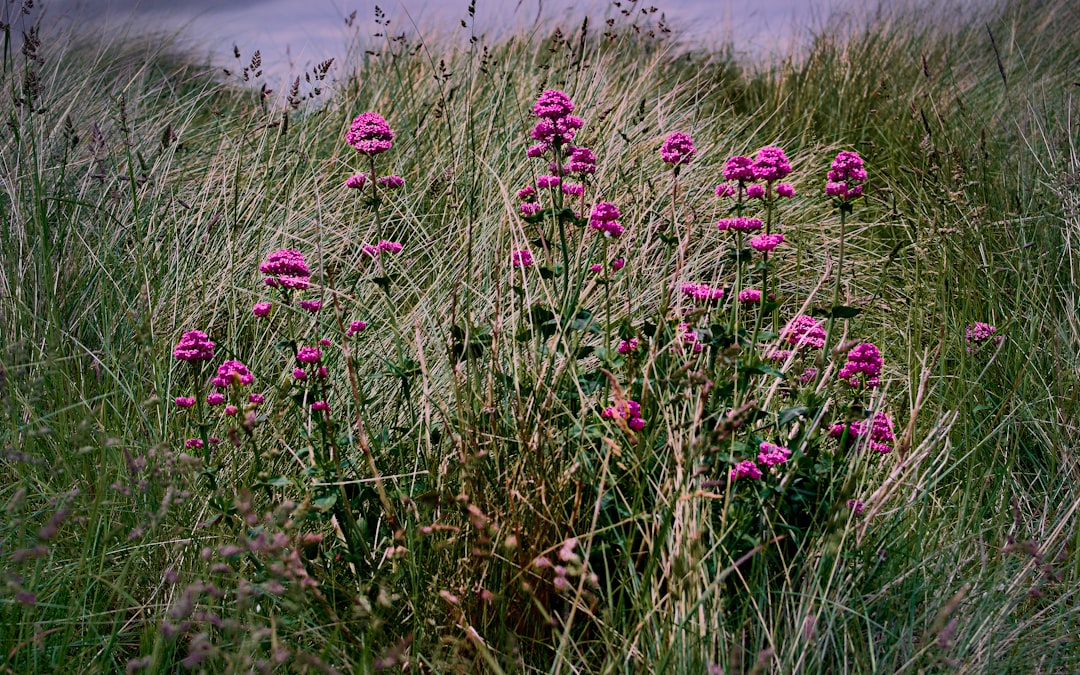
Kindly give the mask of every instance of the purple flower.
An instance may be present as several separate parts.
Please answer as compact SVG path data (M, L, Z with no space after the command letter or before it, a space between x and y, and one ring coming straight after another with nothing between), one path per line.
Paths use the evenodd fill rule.
M759 446L758 462L767 466L773 466L785 463L789 460L791 453L791 449L766 442L762 442Z
M254 304L252 311L255 317L262 318L267 317L271 309L272 305L270 302L262 302Z
M530 250L526 249L512 251L511 261L513 267L520 267L524 268L534 266L534 261Z
M180 340L174 348L173 354L175 359L187 361L207 361L213 358L215 345L203 331L193 330L183 334Z
M861 515L864 510L864 504L861 500L857 499L851 499L846 502L847 507L853 511L857 515Z
M360 173L349 177L345 183L345 187L352 189L362 189L365 185L368 179L367 173Z
M194 406L197 400L193 397L182 397L176 397L175 401L175 405L180 408L184 409L188 409Z
M347 331L347 337L351 337L357 334L362 331L366 330L367 326L366 322L362 321L352 321Z
M757 289L743 289L738 295L739 302L750 304L760 302L761 296L761 291Z
M641 407L639 402L632 400L628 400L620 406L613 406L605 408L601 413L601 417L610 419L619 418L625 419L628 427L635 431L639 431L643 430L645 426L645 422L641 415Z
M718 301L724 297L724 291L720 288L711 287L707 284L685 283L681 285L681 292L685 295L692 297L695 301L702 302L707 302Z
M618 258L614 260L610 263L613 270L617 271L622 269L625 265L625 260L622 258Z
M313 411L322 411L329 412L329 407L327 402L323 400L315 401L311 406Z
M307 378L307 373L301 368L295 368L293 371L293 377L298 380L303 380Z
M775 185L775 191L778 196L784 198L790 198L794 197L795 193L794 187L790 184L784 183Z
M640 339L635 337L627 340L620 341L617 347L618 354L629 354L634 352L640 347Z
M224 414L228 416L233 416L237 414L240 410L234 405L227 405L224 410Z
M533 216L542 211L541 205L535 202L525 202L520 205L520 212L522 216L527 217Z
M862 185L867 177L862 158L855 151L843 151L837 154L827 175L826 195L837 197L840 201L850 201L862 195Z
M760 480L763 474L757 466L752 460L744 460L736 465L734 469L731 470L730 475L731 480L737 480L743 478L748 478L752 480Z
M561 191L568 196L581 196L584 192L584 186L580 184L575 183L563 182L561 185Z
M798 315L791 320L779 335L789 343L798 347L809 347L813 349L822 349L825 343L826 333L821 323L807 315Z
M997 343L1002 342L1003 336L994 336L997 331L997 327L983 322L976 322L965 327L965 342L971 346L976 346L992 339Z
M596 170L596 163L597 159L594 153L590 149L583 147L573 147L570 151L570 157L565 169L565 173L588 174L593 174Z
M661 148L661 157L665 163L677 166L690 163L696 154L692 138L687 134L679 132L675 132L668 136Z
M883 359L878 348L870 343L860 343L850 350L847 355L847 362L838 373L838 377L846 381L853 387L865 387L872 388L879 385L879 377L883 367Z
M233 385L240 386L250 385L254 381L254 377L250 372L246 365L237 360L227 360L218 367L217 374L212 381L213 386L220 388L226 388Z
M719 220L717 224L718 230L723 231L729 230L747 232L761 230L765 224L759 218L741 217L734 217Z
M565 117L574 111L574 105L567 94L559 90L546 90L539 97L537 101L532 108L532 112L538 117L550 120L556 120Z
M538 188L545 189L557 187L560 184L561 180L559 176L551 175L542 175L537 178L536 183Z
M373 258L378 256L382 252L378 246L369 244L365 244L361 249L364 254L368 256Z
M303 300L299 303L301 308L313 314L317 313L321 310L322 306L322 302L318 300Z
M401 243L385 240L380 240L378 243L378 249L383 252L387 252L393 254L397 254L402 250L403 246Z
M762 148L757 154L753 166L754 179L764 181L775 181L784 179L791 171L791 167L783 150L775 145Z
M746 183L754 180L753 162L750 158L743 156L733 156L727 160L723 173L725 180Z
M206 401L208 404L213 406L222 404L225 400L225 396L220 392L212 392L206 397Z
M332 342L330 339L326 338L323 338L319 339L318 344L323 347L327 347L327 348L332 346Z
M622 215L619 210L613 203L607 202L599 202L592 209L590 216L590 227L599 231L608 237L617 237L623 233L625 229L616 221Z
M377 182L379 186L389 190L399 189L405 186L405 182L402 177L395 175L389 175L379 178Z
M735 186L729 183L721 183L716 186L715 191L716 196L721 198L735 195L737 190Z
M603 265L599 263L595 263L589 266L589 271L598 274L603 271Z
M265 399L264 395L256 393L249 394L248 401L253 404L256 405L263 403Z
M294 249L279 249L269 254L264 262L259 265L259 271L269 276L264 280L268 286L300 290L308 287L310 271L301 253Z
M754 250L761 252L769 252L773 250L779 245L784 242L784 234L761 234L752 238L749 243Z
M526 153L529 158L539 158L541 157L550 150L550 144L546 143L541 143L530 146Z
M536 192L532 185L528 185L517 192L518 199L524 202L528 202L535 201L536 196Z
M197 438L193 438L185 440L185 447L189 449L200 449L204 447L204 444L202 440Z
M855 421L848 424L838 423L831 426L829 436L836 439L843 439L845 431L847 432L847 445L864 443L872 450L881 454L887 454L891 452L895 437L893 427L893 422L890 416L882 412L877 412L870 421Z
M360 114L354 119L346 136L346 142L359 152L371 156L380 154L390 149L395 135L384 118L373 112L366 112Z
M296 357L298 362L305 363L317 363L321 360L322 352L319 348L306 346L299 349Z
M754 183L747 186L746 189L746 196L750 199L764 199L765 195L765 189L762 185Z

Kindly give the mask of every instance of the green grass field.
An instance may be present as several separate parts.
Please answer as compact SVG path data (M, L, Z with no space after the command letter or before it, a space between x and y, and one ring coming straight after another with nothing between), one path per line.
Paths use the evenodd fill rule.
M0 672L804 673L881 672L1074 673L1080 671L1080 286L1080 10L1069 0L1012 0L973 17L904 9L856 27L836 21L801 55L768 65L684 45L648 14L501 37L362 36L338 59L300 76L293 91L266 93L246 53L227 76L165 40L117 35L35 36L32 13L4 28L0 214ZM539 94L564 90L584 123L575 138L598 157L581 197L539 187L539 215L523 219L517 192L550 168L526 155ZM716 197L728 157L783 147L795 197L760 201ZM858 151L868 174L863 197L843 208L824 193L830 163L840 150ZM311 272L306 290L268 288L258 266L276 249L299 250ZM383 116L396 134L389 151L368 157L345 142L353 118L368 110ZM766 257L715 224L734 215L758 216L786 241ZM885 363L877 387L847 385L840 370L856 343L876 344ZM828 345L773 360L792 317L815 314ZM244 362L255 381L219 388L237 414L206 402L215 369L227 358ZM730 475L766 441L792 452L757 481ZM207 363L174 359L173 347L190 330L206 331L216 354ZM675 131L693 136L697 155L676 172L661 159L661 144ZM595 202L616 203L625 233L606 239L588 223ZM887 453L873 452L863 432L878 413L894 423ZM401 175L402 189L344 188L350 175ZM678 291L688 281L725 289L723 301L700 305ZM971 345L964 331L981 321L1002 338ZM400 253L365 254L379 240L401 243ZM743 304L733 296L754 285L767 295ZM512 252L529 248L534 266L511 265ZM642 346L624 355L615 346L634 337ZM273 303L267 318L252 314L257 302ZM317 362L302 357L325 338Z

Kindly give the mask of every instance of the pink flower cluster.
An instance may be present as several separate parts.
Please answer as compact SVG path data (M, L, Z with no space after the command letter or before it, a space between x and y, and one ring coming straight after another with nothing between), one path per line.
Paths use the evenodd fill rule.
M982 322L976 322L973 324L969 324L965 329L965 343L968 345L966 349L968 353L973 353L978 346L988 341L993 340L994 344L1000 344L1004 339L1004 335L996 335L997 330L996 326Z
M561 146L571 142L579 129L583 126L583 120L579 117L570 114L574 109L574 105L564 92L557 90L546 90L541 94L531 111L540 119L531 132L531 137L539 143L529 148L528 154L531 158L545 155L553 146Z
M762 442L759 446L758 462L769 467L785 463L788 461L791 455L791 450L785 447L766 442Z
M752 304L760 302L761 298L761 291L757 289L745 289L739 292L738 297L739 302L747 304Z
M577 174L583 176L596 173L596 155L588 148L571 146L566 149L569 153L569 161L563 168L563 173L568 174Z
M322 309L322 302L318 300L302 300L299 304L302 309L312 314L316 314Z
M295 290L306 289L309 285L310 271L301 253L294 249L280 249L270 253L264 262L259 265L259 271L268 276L264 280L267 286Z
M391 174L380 178L377 181L379 186L389 190L401 189L406 184L403 178L399 176Z
M690 163L695 156L696 152L691 136L687 134L679 132L675 132L668 136L661 148L661 157L665 163L676 166Z
M349 130L346 134L346 142L362 154L372 156L383 153L391 148L395 135L384 118L373 112L365 112L357 116L352 122Z
M352 189L361 189L366 185L368 178L367 174L363 173L359 173L349 177L345 183L345 187Z
M346 333L347 337L352 337L360 332L366 330L367 326L366 322L362 321L352 321Z
M732 481L744 478L748 478L752 480L760 480L763 474L754 461L750 460L745 460L740 462L731 470L730 475Z
M386 240L381 240L375 245L367 244L362 247L362 252L370 257L375 258L384 252L392 254L398 254L404 246L400 243Z
M704 350L704 346L698 339L697 332L690 327L688 323L683 322L678 324L676 332L678 341L671 348L672 353L683 353L687 345L694 354L699 353Z
M783 150L779 147L771 146L761 149L753 160L744 156L733 156L727 160L723 173L725 180L735 182L738 186L727 183L716 186L716 195L720 197L733 196L744 190L747 197L751 199L766 199L767 187L753 182L762 181L772 184L791 173L791 166ZM796 193L792 184L780 183L774 186L774 194L779 197L790 198Z
M733 156L727 160L723 173L725 180L732 181L736 181L740 183L747 183L755 180L755 176L753 168L753 162L750 158L743 156Z
M842 423L835 424L830 428L829 437L842 440L846 429L848 443L860 445L865 442L870 449L881 454L886 454L892 451L895 438L893 421L890 416L882 412L877 412L870 421L856 421L846 425Z
M317 363L321 360L322 352L319 348L306 346L299 349L296 357L298 362L312 364Z
M754 250L761 252L771 252L779 245L784 242L785 238L783 234L773 233L775 234L761 234L752 238L749 243Z
M638 350L640 346L640 339L635 337L625 340L621 340L617 347L618 354L630 354Z
M173 351L174 358L184 361L207 361L213 359L215 343L210 341L206 333L197 330L193 330L183 334Z
M536 179L536 184L539 189L549 189L558 187L561 181L560 177L555 175L541 175Z
M259 302L254 305L252 311L255 317L260 318L265 318L269 315L272 305L270 302Z
M847 361L838 373L838 377L848 382L849 386L873 388L880 383L879 377L883 367L883 359L878 348L870 343L860 343L850 350L847 355Z
M237 360L227 360L218 367L216 376L212 380L213 387L224 389L234 385L237 386L244 386L249 385L254 381L254 377L250 372L246 365Z
M592 209L590 216L590 227L599 231L606 237L617 237L623 233L625 229L616 221L622 215L618 208L613 204L609 202L599 202Z
M752 167L754 180L772 182L781 180L791 173L791 166L783 150L775 146L767 146L758 151Z
M862 185L867 177L862 158L855 151L843 151L837 154L827 175L826 194L836 197L842 201L850 201L862 195Z
M513 267L530 267L534 265L534 260L530 250L526 249L512 251L511 261Z
M764 224L763 221L757 218L745 217L739 217L721 219L717 223L717 229L720 231L733 231L746 232L757 231L763 228Z
M685 283L681 285L681 292L685 295L692 297L695 301L702 302L707 302L718 301L724 297L724 289L712 287L706 284Z
M798 315L791 320L781 332L781 338L798 348L807 347L814 349L822 349L825 343L826 333L822 324L812 317L807 315Z
M613 419L617 417L625 419L628 427L635 431L640 431L644 429L645 425L645 421L641 416L641 406L637 401L629 400L622 406L613 406L605 408L600 415L604 418Z

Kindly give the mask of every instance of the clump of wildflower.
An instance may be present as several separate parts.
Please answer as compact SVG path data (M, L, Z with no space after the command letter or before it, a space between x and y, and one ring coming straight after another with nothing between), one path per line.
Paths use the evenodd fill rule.
M254 305L252 309L253 315L258 318L264 318L269 315L272 305L270 302L259 302Z
M641 406L637 401L629 400L620 406L611 406L604 409L601 414L602 417L612 419L618 417L626 420L627 426L634 431L641 431L645 426L645 421L641 415Z
M559 186L561 180L559 176L553 175L542 175L537 178L536 184L539 189L550 189Z
M299 290L307 288L309 284L310 271L301 253L294 249L279 249L269 254L264 262L259 265L260 272L267 275L265 282L267 286Z
M534 265L534 260L530 250L526 249L512 251L511 262L513 267L517 267L526 268Z
M692 138L687 134L679 132L675 132L668 136L661 148L661 156L664 162L671 165L676 166L690 163L696 154L696 150L694 146Z
M307 378L307 374L305 370L301 368L295 368L292 373L294 378L297 380L303 380Z
M771 182L784 179L791 171L791 167L783 150L775 145L762 148L757 154L753 164L753 174L755 180Z
M362 154L372 156L383 153L391 148L395 135L384 118L376 113L372 112L365 112L357 116L352 122L349 130L346 134L346 142Z
M746 183L755 180L753 168L753 162L750 158L743 156L733 156L726 161L723 173L725 179L729 181L736 181L740 183Z
M746 187L746 196L750 199L764 199L765 195L765 187L759 184L751 184Z
M752 460L745 460L740 462L731 470L730 475L731 480L737 480L743 478L748 478L752 480L761 480L763 473Z
M729 183L721 183L716 186L715 193L718 198L733 196L736 194L737 188Z
M189 449L200 449L204 447L204 444L202 440L197 438L193 438L185 440L185 447Z
M380 240L377 245L380 252L387 252L393 254L397 254L402 250L403 246L401 243L385 240Z
M760 302L761 298L761 291L757 289L743 289L738 295L738 301L747 304L752 304Z
M596 156L589 148L581 147L572 147L567 149L570 153L568 162L564 168L564 173L573 174L577 174L582 176L596 172Z
M534 202L525 202L520 205L520 211L521 215L527 218L535 215L542 210L541 204Z
M618 354L629 354L638 350L640 346L640 340L636 336L625 340L621 340L617 347Z
M518 199L524 202L531 202L536 200L536 191L534 187L528 184L517 192Z
M306 346L299 349L296 357L298 362L305 363L317 363L321 360L322 354L322 350L316 347L308 347Z
M882 455L891 452L895 438L893 421L890 416L882 412L877 412L870 421L856 421L846 425L842 423L833 424L829 431L829 437L842 440L846 429L848 443L860 444L865 441L867 446L872 450Z
M847 355L847 362L838 373L838 377L848 382L849 386L856 387L861 386L871 388L878 386L880 373L883 367L883 359L878 348L870 343L860 343L850 350Z
M187 397L181 396L175 398L175 405L180 408L185 409L191 408L195 405L196 401L194 397Z
M345 184L346 187L352 189L361 189L366 185L368 178L367 174L363 173L358 173L346 179Z
M367 326L366 322L362 321L352 321L346 333L347 337L351 337L357 334L362 331L366 330Z
M793 198L795 194L795 188L790 184L783 183L775 185L775 192L779 197L786 198Z
M590 272L597 274L601 273L603 270L603 265L600 263L595 263L589 266Z
M997 330L996 326L983 322L976 322L965 327L965 343L968 345L966 349L968 353L973 353L977 347L986 342L992 340L995 344L999 344L1004 340L1004 336L1000 335L996 335Z
M592 209L590 216L590 227L599 231L606 237L617 237L623 233L625 229L616 221L622 215L618 208L613 204L609 202L599 202Z
M723 298L724 294L723 289L712 287L706 284L686 283L681 285L681 292L699 302L708 302L717 301Z
M688 323L682 322L678 324L676 332L678 341L671 347L671 351L675 353L682 353L687 345L693 353L699 353L704 350L704 346L698 339L697 332L690 327Z
M315 314L321 310L322 306L322 302L318 300L304 300L299 303L301 308L310 313Z
M392 174L387 176L381 177L378 180L378 185L384 189L393 190L402 188L405 184L404 178Z
M364 244L361 249L364 254L368 256L373 258L378 256L381 252L378 245Z
M556 90L546 90L541 94L532 110L537 117L541 118L531 132L531 137L540 144L529 149L529 156L542 156L553 146L563 145L572 141L577 132L583 125L583 119L570 114L574 109L574 105L564 92Z
M234 405L227 405L224 410L224 414L228 416L235 416L239 411L238 407Z
M206 397L206 402L210 405L214 406L222 404L225 400L225 396L220 392L212 392Z
M257 393L251 393L248 398L249 403L256 405L263 403L265 400L265 395Z
M584 186L580 184L576 183L562 182L560 188L563 193L569 196L582 196L584 193Z
M857 499L851 499L846 502L847 507L853 511L855 515L861 515L865 508L864 504L861 500Z
M785 447L766 442L762 442L759 446L758 462L766 466L773 466L785 463L788 461L791 455L791 450Z
M784 234L775 233L773 234L761 234L754 237L749 241L751 248L760 252L771 252L784 241Z
M227 360L218 367L217 374L212 380L213 386L223 389L233 385L240 386L250 385L254 381L254 377L250 372L246 365L237 360Z
M827 175L826 194L837 198L844 202L853 200L862 195L862 185L867 177L862 158L855 151L843 151L837 154Z
M210 341L206 333L196 330L185 332L174 348L173 354L176 359L190 362L211 360L214 355L214 342Z
M757 218L743 217L735 217L722 219L717 222L717 228L720 232L729 230L742 232L759 231L764 225L763 221Z
M813 349L820 349L824 347L826 336L826 331L820 322L807 315L798 315L791 320L781 332L781 337L789 343L799 348L804 347L809 347Z
M537 101L532 108L532 112L538 117L545 119L554 120L562 118L572 113L574 109L574 105L567 94L559 90L546 90L539 96Z
M329 406L327 402L323 400L319 400L314 402L311 407L313 411L318 411L329 412Z
M625 266L625 262L624 258L618 258L611 261L610 265L612 269L616 271L621 270Z

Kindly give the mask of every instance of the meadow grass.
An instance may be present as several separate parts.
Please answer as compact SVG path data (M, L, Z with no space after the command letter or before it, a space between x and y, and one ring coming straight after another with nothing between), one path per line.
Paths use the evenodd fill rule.
M301 75L294 91L267 93L248 54L225 75L157 39L16 39L33 25L29 14L4 30L5 133L0 143L0 394L3 443L0 534L0 663L8 673L162 671L401 672L1075 672L1080 669L1080 561L1078 437L1080 180L1076 115L1077 9L1065 0L1014 0L972 18L902 10L856 27L835 21L805 53L773 64L746 63L678 41L649 13L490 39L396 33L362 37L334 65ZM730 212L713 194L727 158L773 144L788 151L796 197L777 206L788 240L770 269L778 319L837 304L862 311L836 323L836 337L878 344L886 364L877 393L853 401L828 381L803 389L761 367L746 334L724 337L721 310L700 319L708 355L691 362L668 350L679 339L666 290L673 280L731 286L736 260L713 223ZM586 122L579 136L599 157L588 199L618 203L627 234L608 242L577 226L563 247L554 228L545 247L518 213L517 191L546 169L525 157L534 101L544 89L564 89ZM172 400L192 393L192 370L169 351L192 328L208 332L221 358L242 359L267 397L250 436L239 430L207 456L183 446L198 430ZM748 494L726 471L746 453L748 432L783 434L823 453L804 475L828 475L803 511L751 511L784 491ZM343 182L369 164L343 141L352 119L364 110L381 113L398 135L377 170L405 177L405 188L384 194L376 211ZM834 451L814 423L862 405L891 412L898 436L891 454ZM858 150L871 177L844 226L846 249L836 304L832 302L841 216L823 195L828 162L842 149ZM272 295L257 267L273 249L302 250L324 310L314 317ZM326 336L335 427L310 412L290 376L296 347ZM698 155L678 173L678 200L658 149L674 131L692 134ZM646 413L640 436L599 414L604 406L638 396ZM607 286L576 269L619 255L627 262ZM1004 340L967 351L965 326L992 322ZM614 342L635 335L651 339L640 363L614 354ZM404 247L373 266L360 249L384 238ZM511 252L528 247L542 262L530 270L510 266ZM774 343L782 323L764 313L754 333ZM270 320L253 317L253 304L274 300ZM732 419L727 409L753 399L758 407ZM350 320L365 320L368 329L346 338ZM850 496L866 503L861 515L843 506Z

